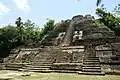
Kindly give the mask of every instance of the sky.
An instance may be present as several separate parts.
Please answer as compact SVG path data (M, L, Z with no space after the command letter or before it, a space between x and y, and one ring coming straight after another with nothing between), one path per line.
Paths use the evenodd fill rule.
M80 1L76 0L0 0L0 25L13 24L14 24L15 21L18 16L22 17L23 21L27 20L28 19L32 20L34 22L38 25L43 26L41 25L45 24L47 18L48 18L58 21L67 19L71 19L73 16L78 15L92 14L93 16L98 17L95 14L95 9L97 8L96 5L96 0L78 0ZM108 11L112 11L115 6L120 3L120 0L103 0L102 2L106 7Z

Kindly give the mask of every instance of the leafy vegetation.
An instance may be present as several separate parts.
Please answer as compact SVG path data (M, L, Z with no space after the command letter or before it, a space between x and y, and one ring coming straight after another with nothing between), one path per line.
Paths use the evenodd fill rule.
M114 10L114 12L113 10L114 14L110 12L109 13L103 5L101 8L97 8L96 11L96 13L99 17L98 21L106 26L111 30L114 31L117 36L120 36L120 17L118 17L120 6L119 4ZM118 16L113 15L115 14Z
M27 45L31 46L29 45L35 45L33 44L39 43L39 41L53 29L56 25L55 26L55 21L50 19L49 19L45 25L44 24L43 28L40 28L40 26L38 26L34 23L32 21L28 20L26 22L22 22L22 21L21 17L18 17L15 22L15 24L18 26L15 26L9 25L2 28L0 28L0 54L1 52L0 57L4 57L5 56L9 54L7 54L9 50L18 46L22 45L27 46Z

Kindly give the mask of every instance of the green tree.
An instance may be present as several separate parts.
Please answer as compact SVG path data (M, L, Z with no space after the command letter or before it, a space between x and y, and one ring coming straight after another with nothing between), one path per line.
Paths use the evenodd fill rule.
M36 25L36 24L29 20L28 20L23 24L24 26L24 33L26 37L24 38L26 39L25 42L26 40L25 44L27 44L37 42L40 40L40 30L39 26Z
M111 30L114 31L117 36L120 36L120 18L116 16L114 16L110 11L109 13L103 5L101 8L97 8L96 10L96 14L101 18L97 19Z
M41 31L40 35L41 39L46 35L50 33L54 28L55 27L56 27L55 21L50 19L46 19L49 21L45 22L47 23L43 25L45 26L41 29Z
M7 26L6 26L2 28L0 28L0 57L6 57L4 56L8 55L9 52L8 51L13 48L17 46L18 44L17 45L18 39L18 35L17 28L13 26L9 25ZM6 53L6 51L7 51L7 52Z
M23 27L23 23L21 17L18 17L15 22L15 23L19 29L19 32L21 32Z
M120 4L119 4L116 6L115 7L113 11L114 16L119 17L120 17Z
M18 40L19 44L22 44L24 42L23 38L24 40L23 30L24 32L23 28L24 30L22 19L21 17L18 17L15 22L15 23L17 26L18 38L19 42Z
M33 46L38 45L39 41L41 41L43 37L47 35L53 30L56 25L54 20L48 19L48 20L42 29L34 23L32 21L28 20L26 22L22 22L22 21L21 17L18 17L15 22L15 24L18 26L15 26L9 25L2 28L0 28L0 54L1 52L0 57L7 57L5 56L9 55L10 48L11 49L12 49L16 47L23 46L31 46L29 45Z

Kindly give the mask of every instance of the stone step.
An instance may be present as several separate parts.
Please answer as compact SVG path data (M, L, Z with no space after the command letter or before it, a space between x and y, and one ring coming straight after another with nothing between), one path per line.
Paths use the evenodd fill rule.
M74 46L64 47L60 47L60 49L84 49L85 46L83 45L81 46Z
M103 72L78 72L78 74L85 75L100 75L104 76L106 74Z
M31 63L4 63L4 65L29 65Z
M31 62L31 64L52 64L54 62L48 62L44 61L40 61L38 62Z
M35 72L48 73L54 72L61 73L78 73L78 71L74 71L66 70L28 70L31 72Z
M81 74L84 75L82 74L87 75L105 75L105 73L103 72L85 72L77 71L65 70L31 70L19 69L20 71L24 71L35 72L48 73L54 72L61 73L76 73Z
M38 61L34 60L30 62L33 63L31 62L41 63L51 63L55 60L49 60L49 62L47 58L46 60L36 60Z
M77 71L81 71L83 69L81 68L49 68L52 70L64 70Z
M101 67L81 67L84 69L101 69Z
M21 48L21 51L38 51L42 49L43 48Z
M51 68L27 68L30 70L49 70Z
M29 66L32 68L50 68L52 66L49 66L45 65L47 66L42 65L44 66L40 65L42 66Z
M83 72L101 72L101 69L82 69Z
M85 54L84 53L84 58L88 58L99 59L99 57L93 56L94 57L89 56L85 57L85 56L89 54ZM89 55L94 55L92 54L91 54Z
M34 58L33 61L36 61L47 60L47 57L43 57L45 58L42 57L40 58Z
M120 71L118 70L113 70L115 71L111 70L113 71L105 71L105 74L112 75L120 75Z
M85 67L100 67L100 64L90 65L91 64L86 64L82 66Z
M23 67L37 67L35 68L40 67L51 67L53 65L51 64L32 64L30 65L26 65Z
M43 54L45 55L41 55L34 57L38 59L41 58L46 58L51 54Z
M42 60L42 59L38 61L32 61L30 62L42 63L52 63L54 61L49 61L46 59L47 60Z
M100 62L83 62L83 64L100 64Z
M83 59L86 60L99 60L99 58L94 57L96 58L88 57Z
M101 61L98 59L83 59L83 61Z
M49 56L50 54L46 52L47 53L40 53L36 56L34 57L37 58L38 58L42 56Z
M100 60L84 60L84 62L100 62Z
M70 51L79 52L83 52L85 50L83 49L66 49L64 50L63 48L62 52L72 52Z
M50 63L54 63L50 61L38 61L40 62L36 61L32 61L31 63L39 63L37 64L42 63L47 63L45 64Z
M10 65L12 66L4 66L7 68L18 68L25 67L23 66L19 65L21 66L17 65L12 65L14 66Z
M31 62L31 64L52 64L54 62L50 62L43 61L39 62Z
M23 68L19 68L22 69L26 69L30 67L21 67Z
M107 62L103 61L100 61L100 63L105 64L120 64L120 61L105 61Z
M66 65L72 65L81 66L83 64L81 63L53 63L53 65L59 65L57 66Z
M95 58L97 56L93 54L83 54L84 57L89 58Z
M20 66L4 66L7 68L23 68Z
M5 70L17 70L21 68L13 67L6 67Z
M33 66L51 66L53 64L30 64Z

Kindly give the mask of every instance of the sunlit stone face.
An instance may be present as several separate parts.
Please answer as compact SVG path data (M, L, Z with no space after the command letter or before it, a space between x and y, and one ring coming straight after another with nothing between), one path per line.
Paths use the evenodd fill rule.
M76 16L75 16L71 19L74 21L82 20L83 19L83 15L78 15Z
M62 32L61 34L60 32L58 37L63 37L65 34L65 32Z
M95 18L89 14L87 14L87 16L86 14L84 18L86 19L93 20Z
M74 35L78 35L83 36L83 31L74 31Z
M57 46L60 42L61 44L61 40L62 42L64 35L65 37L65 32L60 32L62 33L59 33L58 37L56 39L55 43Z
M74 31L73 42L76 40L78 40L82 39L83 35L83 31Z

